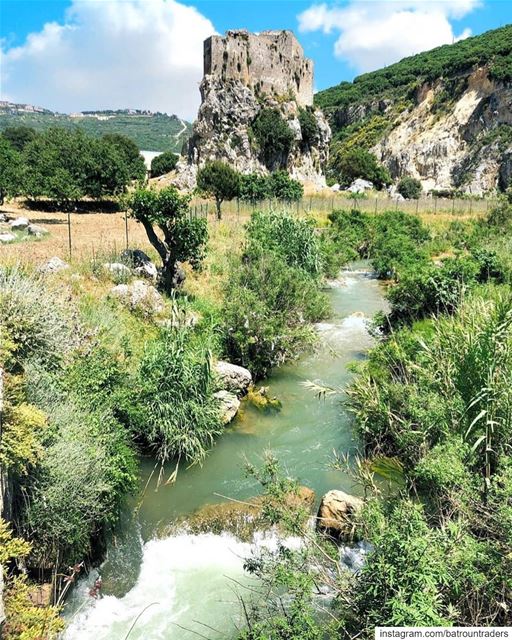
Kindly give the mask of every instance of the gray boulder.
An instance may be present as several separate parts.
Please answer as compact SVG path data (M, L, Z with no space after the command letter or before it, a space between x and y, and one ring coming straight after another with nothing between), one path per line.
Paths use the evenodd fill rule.
M150 316L160 313L164 310L165 306L164 300L156 288L141 280L135 280L131 285L124 284L120 284L112 288L111 295L118 299L132 310L139 312L146 316Z
M222 390L215 393L214 397L218 400L221 420L224 425L229 424L235 417L240 407L240 401L235 394L225 390Z
M43 273L56 273L69 268L68 264L58 257L55 256L45 263L39 267L39 271Z
M38 238L48 234L48 232L44 227L37 225L33 224L29 224L27 228L27 230L28 234L34 236Z
M214 371L219 379L220 385L222 388L238 395L244 395L247 391L252 382L252 376L249 370L243 367L223 361L218 361L214 366Z
M15 237L12 233L6 232L0 234L0 243L5 244L7 244L15 241L16 239L16 235Z
M152 262L148 262L134 268L134 272L137 276L151 280L156 282L158 275L158 271L156 266Z
M10 222L10 226L12 230L24 230L28 228L29 224L30 224L28 219L24 217L20 217L13 220Z

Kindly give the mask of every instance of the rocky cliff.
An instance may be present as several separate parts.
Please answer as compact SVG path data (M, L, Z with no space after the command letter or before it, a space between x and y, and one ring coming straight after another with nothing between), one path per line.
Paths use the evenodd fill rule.
M299 44L290 31L267 32L257 35L242 31L228 31L224 38L216 37L205 41L205 74L200 86L201 104L186 153L186 160L179 165L177 183L185 188L194 186L197 169L207 161L218 159L228 162L242 173L267 173L272 169L285 168L295 178L322 187L325 183L323 169L328 159L330 136L330 128L322 112L312 106L313 90L313 66L311 61L306 59ZM276 153L275 157L264 157L251 127L263 109L276 110L293 134L292 144L284 156ZM306 138L301 121L301 113L308 112L314 121L314 135Z
M352 83L343 83L317 95L316 100L326 113L335 133L332 151L333 157L352 146L361 146L372 151L389 170L393 178L411 176L420 180L425 190L458 190L479 195L490 191L506 189L510 184L512 173L512 25L461 42L414 56L382 70L361 76Z

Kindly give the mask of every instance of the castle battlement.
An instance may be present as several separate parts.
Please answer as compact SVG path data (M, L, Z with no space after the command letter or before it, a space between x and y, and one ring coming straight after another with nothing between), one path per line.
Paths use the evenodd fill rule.
M265 31L258 34L251 33L246 30L230 30L223 36L212 36L204 41L204 74L218 77L223 80L237 80L253 90L255 94L265 94L271 96L293 96L301 106L313 105L313 61L305 58L303 49L291 31Z

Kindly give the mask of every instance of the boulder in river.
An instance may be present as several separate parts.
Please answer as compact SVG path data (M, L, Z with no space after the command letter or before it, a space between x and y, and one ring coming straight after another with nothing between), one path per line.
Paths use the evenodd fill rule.
M215 364L214 369L216 374L219 379L221 388L222 388L238 395L245 395L252 382L252 375L250 371L243 367L223 361L219 361Z
M363 505L363 501L359 498L346 493L340 490L331 490L323 496L319 509L317 519L317 529L337 538L344 539L350 539L353 537L357 516Z
M213 395L218 401L222 423L225 425L229 424L237 414L240 407L240 401L235 394L225 390L220 390Z

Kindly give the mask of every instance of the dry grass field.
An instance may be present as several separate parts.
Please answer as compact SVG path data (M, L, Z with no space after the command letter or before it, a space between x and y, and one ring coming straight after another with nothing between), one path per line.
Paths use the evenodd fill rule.
M50 233L39 240L29 240L8 244L0 245L0 264L16 264L36 266L55 256L76 265L95 260L109 261L127 246L136 247L154 255L141 224L130 218L126 219L124 212L112 213L72 213L69 217L71 229L71 256L69 246L68 214L61 212L47 212L24 209L22 205L17 203L8 203L1 210L12 217L25 216L33 223L43 227ZM238 207L236 202L224 204L224 216L220 225L215 218L213 204L209 204L208 213L211 253L228 258L230 253L240 244L242 226L247 220L252 209L248 206ZM419 210L419 215L429 226L443 227L455 220L468 220L484 213L486 205L470 208L464 211L459 207L453 212L442 208L435 213L430 210ZM322 225L327 221L328 208L313 208L310 212L306 206L300 206L298 215L314 215ZM192 205L192 211L200 215L206 215L206 203L202 201ZM290 209L296 211L294 204Z

